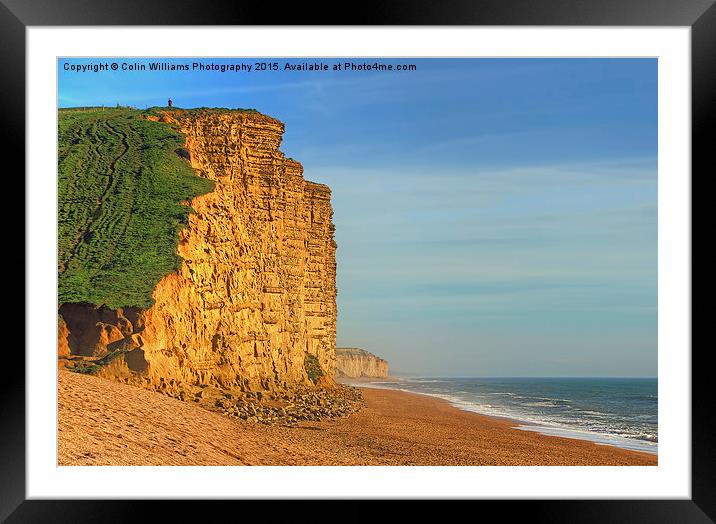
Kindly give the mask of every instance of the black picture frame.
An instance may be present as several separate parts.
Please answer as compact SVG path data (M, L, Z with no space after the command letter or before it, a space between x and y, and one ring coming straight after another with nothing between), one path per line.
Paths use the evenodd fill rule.
M714 131L714 108L716 104L716 7L713 0L455 0L435 3L428 0L364 1L354 7L337 3L322 8L318 4L294 3L278 8L259 3L172 0L94 0L0 0L0 92L3 99L0 112L2 140L6 153L25 150L25 31L27 26L228 25L416 25L679 26L691 27L692 121L692 190L695 171L704 178L714 145L707 139ZM25 500L25 358L7 345L3 359L6 369L0 401L0 518L9 522L125 522L152 515L150 510L159 510L163 520L187 521L194 512L204 519L219 512L267 512L266 503L251 501L192 502L184 501L139 501ZM693 399L692 412L692 498L688 500L476 501L470 503L510 514L508 518L552 522L713 522L716 518L716 462L710 430L716 425L710 403L711 395L708 345L691 350ZM294 520L302 515L341 515L341 520L364 520L382 512L375 501L350 501L335 509L335 502L300 501L301 509L291 511ZM413 501L405 510L425 515L424 501ZM20 165L7 175L25 171L24 155L16 154ZM270 522L280 517L279 509L272 503ZM21 250L14 248L15 258Z

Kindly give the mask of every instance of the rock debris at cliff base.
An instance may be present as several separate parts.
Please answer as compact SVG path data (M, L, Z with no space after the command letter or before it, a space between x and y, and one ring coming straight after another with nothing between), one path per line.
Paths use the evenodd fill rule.
M253 422L268 424L293 425L301 421L315 421L328 420L346 416L359 411L364 404L361 393L357 388L339 385L329 389L304 389L273 395L249 398L235 398L225 395L215 401L214 406L227 416Z

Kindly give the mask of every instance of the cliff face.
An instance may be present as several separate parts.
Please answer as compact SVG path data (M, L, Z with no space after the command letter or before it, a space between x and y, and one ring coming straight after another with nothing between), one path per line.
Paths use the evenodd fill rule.
M71 304L60 307L59 352L100 356L119 348L129 351L101 369L100 374L114 378L133 376L129 371L139 372L154 389L172 388L177 382L270 389L309 382L303 363L307 354L315 356L329 377L335 369L336 289L335 245L329 187L304 180L301 165L278 151L284 129L283 123L258 113L226 111L188 112L177 110L165 112L161 119L175 123L187 137L185 153L198 175L216 182L215 190L192 200L188 227L180 232L178 253L184 260L179 271L163 278L154 291L155 305L146 311L113 311Z
M388 362L364 350L357 348L336 348L336 376L340 377L359 378L363 377L372 378L386 378L388 375Z

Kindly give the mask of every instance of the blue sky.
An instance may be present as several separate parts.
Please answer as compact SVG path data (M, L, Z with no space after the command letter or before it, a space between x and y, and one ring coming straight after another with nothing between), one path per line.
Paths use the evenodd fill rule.
M140 108L164 104L170 96L177 107L252 107L287 124L282 151L304 164L306 178L331 185L338 247L338 345L363 347L388 359L394 371L427 375L490 376L655 376L657 371L657 63L656 59L388 59L383 64L415 63L417 71L296 72L282 70L286 60L269 59L279 62L279 72L194 72L107 71L79 73L64 70L64 60L59 61L59 106L130 104ZM257 59L202 59L202 63L255 63ZM150 60L190 64L198 59ZM71 60L67 63L83 64L114 60ZM145 60L118 59L117 63L149 63ZM322 59L329 65L348 61Z

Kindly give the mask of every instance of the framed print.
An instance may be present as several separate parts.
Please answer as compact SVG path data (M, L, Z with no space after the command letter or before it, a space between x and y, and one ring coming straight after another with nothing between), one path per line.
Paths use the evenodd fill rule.
M272 23L232 6L158 2L148 5L6 2L1 7L7 153L22 150L27 198L26 359L11 367L4 402L2 516L10 522L126 520L134 500L207 499L198 504L242 504L254 499L308 499L314 501L354 499L346 508L355 519L362 510L355 500L393 499L495 500L531 519L570 522L645 521L712 522L714 471L704 349L691 347L692 171L705 169L708 129L713 126L715 11L711 1L673 4L621 3L503 2L366 6L354 21L326 19L322 26L289 10L272 14ZM187 507L179 503L166 511L186 517Z

